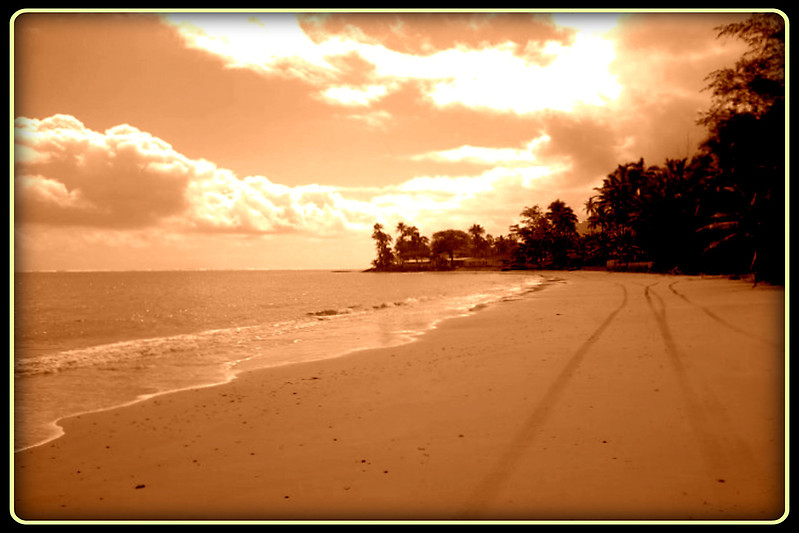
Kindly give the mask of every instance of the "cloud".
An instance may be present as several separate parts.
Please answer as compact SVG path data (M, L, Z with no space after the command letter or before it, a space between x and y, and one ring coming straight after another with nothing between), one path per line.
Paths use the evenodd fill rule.
M333 36L343 36L366 43L378 43L404 54L422 56L457 47L479 48L500 45L510 41L524 43L531 41L562 40L567 41L571 33L557 28L548 14L522 13L385 13L372 13L301 14L299 18L301 26L315 42L321 43Z
M495 165L499 164L505 166L528 165L537 162L536 150L539 145L549 141L550 137L543 135L530 141L522 148L500 148L465 145L451 149L428 152L411 157L413 160L420 161L426 160L442 162L467 162L482 165Z
M615 129L627 142L620 163L642 157L654 164L661 164L665 158L687 157L707 132L695 123L701 114L710 107L710 94L703 90L707 82L706 76L716 69L731 66L745 49L745 44L717 39L714 28L727 23L747 18L748 14L722 13L653 13L649 14L623 15L613 33L616 44L616 58L610 68L624 88L622 96L607 107L614 119Z
M192 160L174 150L168 143L130 125L115 126L102 133L90 130L72 116L57 115L43 120L22 117L15 120L15 214L18 222L68 226L132 229L160 226L180 230L249 233L307 232L314 234L336 233L367 223L364 205L347 201L333 188L314 185L293 188L273 183L264 177L238 178L231 172L204 160Z
M189 47L205 50L222 58L228 68L247 68L266 73L298 77L312 81L319 76L324 77L338 70L325 59L325 51L317 46L302 30L294 14L276 13L265 16L224 13L172 13L162 18L165 22L176 27Z
M253 176L240 179L225 171L217 171L212 179L193 181L186 192L191 204L187 219L195 230L206 232L259 233L305 233L311 235L334 235L363 229L373 222L373 211L364 203L346 200L336 188L315 185L292 187L276 184L261 176Z
M386 95L387 91L387 87L382 85L371 85L364 87L340 86L332 87L324 91L323 95L326 99L331 100L344 105L365 106L369 105L373 101L379 99Z
M525 14L493 14L364 17L335 15L297 18L286 14L243 15L239 14L190 15L166 15L164 20L176 28L188 46L203 50L220 58L230 68L247 68L263 74L296 77L314 85L328 102L344 105L369 105L413 82L429 104L440 107L457 106L521 114L527 114L549 109L568 111L580 106L602 106L618 97L621 87L607 68L615 57L612 42L595 33L559 32L550 18Z
M598 37L580 37L569 47L553 42L547 43L541 51L552 60L543 66L516 54L516 47L510 46L481 50L453 50L439 53L442 66L439 72L446 73L427 91L427 96L440 107L455 105L520 114L530 114L546 110L570 111L585 105L602 106L618 97L622 88L607 69L615 57L612 44Z
M193 172L193 163L176 152L165 142L130 126L121 125L100 133L88 129L73 116L55 115L43 120L20 117L15 120L15 193L18 213L25 221L95 226L134 227L146 225L181 212L185 206L183 191Z

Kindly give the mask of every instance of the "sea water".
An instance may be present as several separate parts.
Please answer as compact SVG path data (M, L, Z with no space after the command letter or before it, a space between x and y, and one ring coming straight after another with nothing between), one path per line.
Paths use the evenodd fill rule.
M389 273L307 271L137 271L133 272L27 272L14 275L13 358L13 428L15 450L44 443L62 434L57 421L63 417L120 406L156 395L177 390L224 383L244 371L339 356L355 350L390 346L409 342L445 319L466 314L492 303L519 296L540 286L544 278L526 272L445 272Z

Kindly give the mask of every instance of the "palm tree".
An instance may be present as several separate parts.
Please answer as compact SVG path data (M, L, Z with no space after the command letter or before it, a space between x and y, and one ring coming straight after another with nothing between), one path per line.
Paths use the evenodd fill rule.
M468 231L471 242L471 252L474 257L485 257L488 253L489 243L485 236L486 232L484 228L478 224L473 224Z
M687 159L667 159L663 167L651 167L648 171L648 178L642 198L642 206L634 225L638 244L659 270L666 271L678 270L686 272L695 271L698 265L696 260L700 253L696 231L700 224L697 208L700 180L693 164L689 164Z
M408 225L400 221L396 227L398 235L395 245L395 249L398 257L403 264L408 259L414 259L418 261L419 258L429 256L428 244L429 240L421 235L417 227Z
M605 235L610 248L610 253L613 257L627 261L635 259L642 252L637 242L636 224L643 211L643 206L651 170L645 167L643 159L638 161L621 165L604 179L601 187L594 189L599 193L587 201L586 206L589 216L589 224L593 227L598 227Z
M372 238L376 241L377 256L373 263L374 266L379 269L384 269L390 267L393 262L393 256L390 245L392 241L392 237L383 231L383 226L377 222L373 228Z
M549 252L551 256L552 266L556 268L564 268L572 265L573 261L571 256L575 256L578 242L578 236L576 228L578 220L572 209L559 199L549 205L545 217L549 222Z
M400 238L405 235L406 230L407 232L407 227L405 223L401 221L397 224L396 229L397 232L400 236Z
M418 263L422 258L429 257L430 253L429 246L429 241L428 237L420 235L417 229L411 237L410 255Z
M404 222L400 221L396 227L397 234L397 238L395 242L395 249L397 257L399 260L401 265L403 265L405 260L407 244L406 243L406 234L408 230L408 226Z
M552 225L552 230L558 235L571 236L576 234L576 226L578 219L573 210L562 201L558 199L550 204L545 215Z

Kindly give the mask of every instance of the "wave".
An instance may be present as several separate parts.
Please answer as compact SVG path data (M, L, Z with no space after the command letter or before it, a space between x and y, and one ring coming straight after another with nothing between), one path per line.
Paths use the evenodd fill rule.
M413 305L433 301L433 297L408 297L401 300L384 301L384 302L373 304L355 304L342 308L328 308L317 311L308 312L307 316L318 318L323 318L364 313L371 311L377 311Z
M456 316L481 310L496 302L521 297L526 293L541 289L546 280L537 277L522 279L510 285L504 283L475 293L456 296L428 295L386 300L378 303L365 302L339 307L328 307L308 312L296 318L262 324L213 329L197 332L150 338L140 338L45 354L21 357L16 360L14 366L15 377L56 374L75 369L94 367L114 369L114 365L130 368L159 364L166 358L178 364L182 361L200 364L221 364L234 365L238 361L250 358L253 352L268 351L272 348L296 342L297 338L287 339L286 335L300 337L306 335L305 331L331 321L339 322L368 323L372 314L377 319L389 310L392 317L396 313L421 313L421 320L429 322L450 316Z
M135 364L144 366L160 357L168 357L174 360L185 359L197 359L199 354L212 354L215 348L226 348L254 341L264 341L277 338L291 331L297 331L315 325L296 321L287 321L265 325L243 326L208 330L196 333L172 335L168 336L127 340L17 359L14 365L15 378L37 375L55 374L71 370L92 367L107 367L114 370L114 365ZM226 359L217 362L228 362Z

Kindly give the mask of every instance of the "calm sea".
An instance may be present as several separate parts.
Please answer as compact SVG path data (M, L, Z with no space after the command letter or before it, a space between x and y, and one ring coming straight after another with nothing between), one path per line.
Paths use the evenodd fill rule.
M338 356L359 349L394 345L407 342L433 327L438 321L478 310L484 305L515 297L540 287L544 278L534 274L514 272L471 272L380 274L357 272L301 271L166 271L162 272L54 272L16 273L14 280L14 445L16 450L40 444L62 434L56 420L67 416L119 406L161 393L226 382L242 371Z

